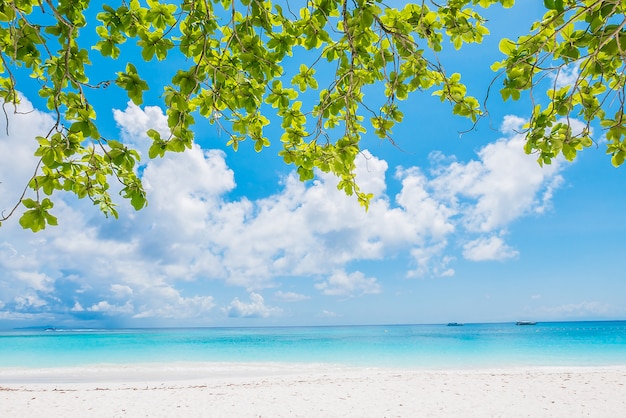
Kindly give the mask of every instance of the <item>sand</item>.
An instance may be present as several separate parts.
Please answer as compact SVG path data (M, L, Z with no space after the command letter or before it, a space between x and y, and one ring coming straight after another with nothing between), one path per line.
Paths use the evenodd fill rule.
M60 369L0 369L0 417L313 417L619 417L626 417L626 367L584 368L530 368L438 371L336 367L327 365L265 364L162 364L135 366L104 366Z

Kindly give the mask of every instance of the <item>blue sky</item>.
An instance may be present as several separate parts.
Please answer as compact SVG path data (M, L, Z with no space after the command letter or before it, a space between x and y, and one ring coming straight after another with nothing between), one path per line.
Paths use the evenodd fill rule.
M16 216L0 226L0 328L41 325L100 327L169 326L235 326L475 322L619 319L626 318L626 282L623 271L626 196L624 168L613 169L602 145L602 132L595 128L599 147L585 150L573 164L560 160L542 168L522 150L523 140L515 131L529 115L528 103L502 103L496 90L488 102L490 116L469 133L458 134L472 126L467 120L452 116L450 108L424 92L401 104L406 120L394 129L395 146L368 133L361 144L365 150L357 165L360 188L376 194L368 212L336 190L336 178L323 174L303 185L278 156L280 125L274 122L268 129L273 145L258 155L245 142L237 153L225 147L227 138L206 121L197 119L197 143L191 151L148 161L146 129L167 130L157 90L150 93L140 108L129 103L122 92L112 89L94 98L103 135L136 145L144 157L143 178L150 204L138 213L120 198L120 220L105 219L90 202L68 195L56 194L55 212L60 225L36 234L21 229ZM47 133L52 120L31 86L23 84L20 114L9 113L9 134L0 129L0 210L12 207L36 165L34 136ZM441 54L448 72L460 71L473 94L482 99L493 76L488 66L500 57L497 47L499 37L520 34L542 11L540 2L525 2L511 12L496 8L488 12L492 35L480 46ZM152 83L176 62L141 66ZM95 74L99 65L125 65L94 60Z

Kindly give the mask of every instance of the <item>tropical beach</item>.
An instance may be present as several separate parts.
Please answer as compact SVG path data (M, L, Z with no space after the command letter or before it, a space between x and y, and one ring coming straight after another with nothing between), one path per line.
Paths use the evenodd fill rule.
M27 372L23 370L3 371L0 375L0 415L16 417L42 416L51 417L107 417L130 416L164 417L169 416L201 417L212 416L247 417L455 417L531 416L554 417L616 417L626 412L626 367L590 368L532 368L441 371L430 371L366 368L339 368L320 365L258 364L176 364L172 365L38 370Z
M522 327L512 323L490 324L302 327L84 330L73 329L0 331L0 415L15 417L45 416L50 417L184 416L189 417L221 416L238 417L444 417L539 416L568 417L576 416L613 417L626 412L626 321L543 323Z
M626 283L624 272L626 222L619 221L626 205L626 0L461 0L385 2L381 0L208 0L26 1L0 1L0 271L0 418L111 417L601 417L626 417Z

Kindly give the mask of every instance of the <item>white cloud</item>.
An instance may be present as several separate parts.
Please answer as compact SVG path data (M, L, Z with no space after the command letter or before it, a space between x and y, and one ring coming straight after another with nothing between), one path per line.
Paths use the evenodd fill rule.
M282 308L266 306L263 296L254 292L250 294L250 303L241 302L238 298L235 298L225 310L225 311L229 317L241 318L265 318L282 314Z
M328 318L334 318L339 316L338 314L332 311L327 310L323 310L320 315L321 317Z
M311 299L309 296L294 292L288 292L278 291L273 295L279 299L280 299L287 302L297 302L305 300Z
M17 271L15 274L16 279L20 281L25 285L31 289L36 291L48 293L52 291L53 289L54 280L45 274L37 272Z
M150 201L145 222L138 218L154 238L151 242L156 243L164 237L173 244L166 247L160 244L160 269L168 277L184 278L206 276L218 278L253 291L275 285L273 278L280 275L311 275L328 274L354 260L383 258L388 252L409 247L414 255L445 251L448 237L457 229L455 217L461 219L460 225L473 230L489 232L526 213L546 206L558 182L550 183L555 187L545 190L542 199L535 198L544 178L538 174L527 188L517 172L497 163L500 158L522 158L531 172L541 171L535 161L522 154L518 135L509 140L500 140L496 146L484 148L479 155L482 159L464 164L454 162L441 168L432 179L414 167L399 169L396 175L403 185L396 199L397 207L392 207L384 194L387 163L366 152L356 161L361 188L378 193L368 213L336 189L336 178L323 174L308 188L290 175L284 181L284 189L274 195L256 201L240 200L225 203L223 196L235 187L232 171L227 166L222 152L204 151L197 147L186 152L151 161L145 171L144 178ZM160 110L151 111L149 119L137 116L142 109L130 106L124 113L128 118L117 117L122 126L137 118L141 119L141 131L134 126L126 131L127 136L136 136L151 126L163 126L165 117ZM454 270L446 266L455 258L444 255L439 259L436 276L452 275ZM466 194L468 188L464 181L481 184L471 194L477 202L474 206ZM440 185L457 183L458 187L452 191ZM423 274L428 275L427 263L419 262ZM521 122L508 118L504 124L508 126ZM500 187L491 187L496 180L504 184ZM509 207L517 200L515 211Z
M76 300L72 308L71 309L72 312L84 312L85 310L83 306L77 301Z
M305 295L280 290L281 282L293 277L327 277L314 285L323 294L346 296L381 293L379 281L359 271L346 273L347 265L364 260L384 260L390 257L409 258L413 264L404 266L408 277L444 277L454 275L455 244L466 242L466 257L476 260L508 256L517 253L501 237L508 224L522 216L548 209L554 192L561 184L561 161L541 169L532 156L523 155L521 137L513 132L522 119L509 116L502 125L507 137L480 149L476 159L465 163L437 152L431 156L437 165L432 171L416 167L393 168L401 190L394 196L386 195L388 163L365 150L357 159L358 181L364 191L376 193L368 212L336 188L337 179L328 174L319 174L315 181L303 185L294 175L286 176L277 192L262 199L232 198L236 180L223 151L202 149L196 145L186 152L144 162L143 178L150 205L138 214L125 202L119 206L120 220L104 219L89 202L55 194L55 212L61 225L34 235L21 229L15 221L3 224L0 239L0 281L5 309L13 309L18 296L33 295L19 303L22 309L34 309L44 316L44 303L64 292L65 311L119 312L138 318L197 318L211 313L216 299L199 285L187 292L186 283L217 280L252 291L250 303L235 299L226 310L231 316L280 315L281 309L266 306L259 290L276 287L275 297L285 301L305 300ZM14 129L9 137L0 137L0 147L10 147L11 153L0 152L0 177L13 176L13 170L23 173L26 182L34 167L29 159L37 143L21 139L35 136L52 119L35 110L27 115L11 115ZM166 121L161 109L130 105L125 111L114 111L125 142L137 144L145 152L150 143L143 132L151 127L165 133ZM6 183L1 184L0 198L6 196ZM21 188L12 187L14 196Z
M112 284L110 287L111 293L117 298L127 298L133 295L133 289L130 287L126 285L116 284Z
M55 319L55 315L46 312L42 313L16 312L14 311L0 311L0 320L17 321L29 321L33 320L44 321L50 321Z
M154 106L146 106L142 109L131 101L129 101L125 110L113 109L113 115L115 120L121 130L121 139L125 142L133 145L139 152L143 163L148 159L148 150L152 143L152 139L148 137L146 133L149 129L153 129L160 133L162 138L165 139L169 138L170 131L165 117L161 108Z
M15 306L17 310L22 310L34 308L40 308L46 306L46 301L42 299L36 295L33 294L29 295L19 296L15 298Z
M524 139L522 135L515 134L511 137L501 139L482 148L478 153L479 159L465 163L453 163L448 166L439 168L438 175L431 183L436 197L450 201L461 218L460 225L472 232L487 233L504 227L511 222L530 212L541 212L548 204L554 188L560 184L561 178L558 172L562 169L563 163L561 159L556 159L552 165L539 166L535 157L524 154L523 149ZM544 193L547 183L551 189L549 194ZM537 196L543 193L543 199L538 200Z
M129 302L123 305L118 305L112 304L107 301L103 300L87 308L86 311L103 313L107 315L126 314L131 314L134 310L133 305Z
M381 292L381 287L375 278L366 278L362 272L358 271L349 274L343 271L336 271L325 280L323 282L315 284L316 288L326 295L339 296L355 296L365 294L376 294Z
M428 239L441 240L454 231L454 225L450 219L454 212L449 206L448 202L439 200L429 191L431 182L418 168L399 169L396 175L402 182L402 190L395 198L404 210L405 222L394 225L403 229L405 235L419 237L419 244Z
M552 199L556 190L562 186L564 182L563 177L559 175L547 180L544 183L544 189L542 193L538 193L540 196L539 201L538 199L539 204L534 206L532 209L536 214L542 214L548 210L551 206Z
M551 77L554 82L556 88L559 89L566 86L573 86L580 75L578 65L572 64L572 65L564 67L555 73L551 73Z
M489 237L481 237L467 243L463 246L463 255L466 259L474 261L497 260L502 260L516 257L520 254L518 251L511 248L504 242L502 238L495 236Z
M500 130L503 134L511 136L517 134L521 132L525 123L527 123L526 119L513 115L506 115L503 119L503 121L501 125Z
M442 241L434 245L423 247L419 247L411 249L410 253L416 266L414 269L408 271L406 276L409 278L423 278L427 276L442 277L450 277L454 275L456 271L449 266L454 260L455 257L443 254L447 246L447 241Z
M152 227L163 232L167 231L182 242L192 241L194 237L206 232L207 228L215 222L212 218L212 214L223 211L222 195L233 189L235 185L233 172L226 165L223 152L215 150L205 152L195 145L184 153L170 154L165 158L152 161L145 170L143 178L144 184L149 200L148 211Z
M359 178L359 185L361 189L377 196L383 196L386 189L386 184L384 175L388 168L387 162L376 157L368 150L363 150L360 154L358 161L356 172L357 178Z
M170 286L157 286L143 289L138 296L133 298L138 307L132 318L155 318L176 319L205 318L215 305L213 296L200 296L186 297L182 296L178 290Z

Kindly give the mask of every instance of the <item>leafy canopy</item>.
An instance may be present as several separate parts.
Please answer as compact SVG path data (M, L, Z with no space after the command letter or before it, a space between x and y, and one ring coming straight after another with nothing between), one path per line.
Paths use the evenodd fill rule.
M489 32L480 10L499 4L510 9L515 0L448 0L442 4L409 1L401 8L388 7L380 0L311 0L305 1L235 0L184 0L175 5L155 0L122 0L117 6L104 5L89 26L86 16L91 16L89 0L7 0L0 3L0 96L6 112L19 103L17 71L27 71L56 120L46 136L37 137L39 164L16 206L0 220L5 220L20 208L25 208L19 224L36 232L58 221L51 213L53 193L63 190L92 200L105 215L118 216L109 192L111 180L121 183L121 193L138 210L148 204L138 171L139 153L121 142L100 135L95 112L88 99L106 88L120 88L137 106L143 103L144 91L161 88L170 132L165 136L152 129L146 133L152 140L149 158L163 157L166 152L180 152L192 146L194 121L202 116L228 133L228 144L236 150L243 141L251 141L257 152L271 144L263 130L272 120L281 123L282 159L295 166L302 182L313 178L315 169L335 174L340 179L338 187L367 207L372 196L358 189L354 173L360 140L369 128L380 138L391 140L392 128L404 118L398 103L417 91L430 91L452 105L452 113L477 121L484 113L477 99L469 95L459 73L446 74L436 55L449 43L457 50L465 44L480 43ZM597 120L605 129L613 165L621 165L626 157L625 128L623 119L626 4L623 0L545 0L546 15L517 40L502 39L499 47L505 58L492 66L504 82L500 91L504 100L519 100L525 90L531 92L532 114L526 129L526 153L537 153L540 164L548 163L560 154L571 161L579 150L592 145L590 124ZM178 56L184 64L165 86L150 86L131 62L108 79L91 81L88 72L93 53L119 61L125 49L138 52L144 61L155 62ZM532 92L549 73L557 76L546 98L535 98ZM304 54L312 59L291 76L284 69ZM574 82L560 87L558 74L568 68L577 70ZM380 102L365 100L364 89L379 85ZM587 126L577 132L570 122L574 118L582 119ZM605 115L608 108L617 109L614 115Z

